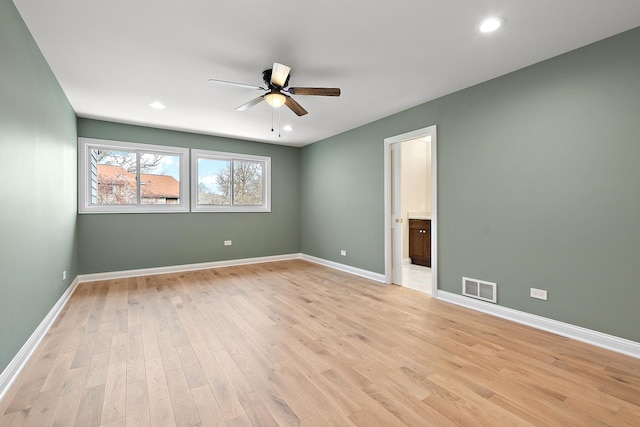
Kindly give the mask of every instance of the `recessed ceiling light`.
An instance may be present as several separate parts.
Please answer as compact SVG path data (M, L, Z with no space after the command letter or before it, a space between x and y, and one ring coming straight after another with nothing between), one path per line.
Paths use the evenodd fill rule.
M158 101L155 101L148 104L151 108L153 108L159 110L165 109L166 107L165 105Z
M479 29L481 32L486 33L492 32L500 28L505 24L505 19L497 17L492 17L485 20L480 24Z
M289 132L291 132L293 130L293 126L291 125L285 125L284 127L283 125L283 130Z

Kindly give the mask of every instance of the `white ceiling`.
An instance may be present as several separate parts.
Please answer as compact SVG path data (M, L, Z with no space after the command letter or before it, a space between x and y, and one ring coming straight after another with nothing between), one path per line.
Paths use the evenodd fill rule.
M397 1L329 0L310 2L295 0L260 1L256 0L215 1L189 0L13 0L78 116L295 146L305 145L568 51L640 25L640 0L401 0ZM294 132L271 132L272 110L265 102L241 113L234 109L261 93L250 89L206 83L210 78L262 85L261 72L275 61L291 66L291 85L341 87L340 98L301 96L294 97L310 114L299 118L286 108L281 109L281 125L292 124ZM481 19L493 15L506 18L506 26L494 34L481 34L476 30ZM163 110L152 110L147 104L158 99L168 107Z

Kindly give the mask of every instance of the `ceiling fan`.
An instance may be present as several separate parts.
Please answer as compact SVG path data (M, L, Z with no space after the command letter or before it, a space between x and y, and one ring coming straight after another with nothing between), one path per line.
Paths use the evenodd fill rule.
M335 96L340 96L340 88L295 87L288 87L290 75L290 67L279 63L274 63L273 68L263 71L263 80L267 87L253 85L226 81L215 79L209 79L209 83L224 84L264 91L265 93L255 98L236 108L237 111L243 111L258 104L264 100L270 105L275 108L285 105L297 115L302 116L308 113L291 95Z

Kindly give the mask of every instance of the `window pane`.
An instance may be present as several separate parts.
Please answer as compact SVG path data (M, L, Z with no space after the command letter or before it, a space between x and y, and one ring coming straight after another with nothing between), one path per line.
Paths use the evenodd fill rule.
M141 153L140 158L141 204L179 204L180 200L180 183L179 179L180 175L180 157L171 155L154 153Z
M198 188L197 203L201 205L231 205L231 160L200 158L198 160Z
M78 212L82 214L89 213L135 213L158 212L188 212L189 159L189 148L160 146L127 142L78 138L78 151L79 159L86 159L78 163Z
M236 160L233 162L234 168L234 180L233 184L234 192L234 204L246 206L259 206L263 204L263 163L255 161Z
M192 149L191 154L192 164L195 168L193 178L191 182L193 197L191 201L193 212L271 212L270 197L271 158L267 157Z
M95 148L91 150L91 190L92 204L101 205L133 205L137 204L136 174L136 153L127 151L113 150Z

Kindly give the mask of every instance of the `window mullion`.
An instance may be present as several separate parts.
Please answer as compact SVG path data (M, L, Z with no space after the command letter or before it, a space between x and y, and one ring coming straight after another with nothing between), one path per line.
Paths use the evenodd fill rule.
M266 168L266 162L261 162L262 175L261 180L262 194L262 205L264 206L266 202L266 177L267 173Z
M230 162L230 205L232 208L235 204L234 195L235 197L235 184L234 180L235 174L235 170L234 159L231 159Z
M142 185L141 181L140 164L141 153L140 151L136 151L136 186L137 188L136 193L137 197L136 200L136 204L138 207L142 205L141 201Z

